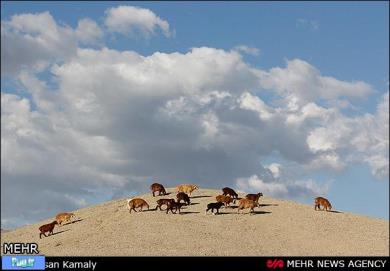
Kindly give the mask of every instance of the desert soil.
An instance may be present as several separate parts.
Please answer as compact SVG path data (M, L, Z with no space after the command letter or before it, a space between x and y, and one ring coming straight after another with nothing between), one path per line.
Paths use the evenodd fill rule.
M54 221L53 217L39 223L22 227L8 232L1 232L1 243L8 242L37 242L41 254L52 256L192 256L261 256L279 255L308 256L312 255L361 256L373 255L382 256L389 256L389 221L343 212L314 211L314 206L300 204L290 201L264 197L260 198L261 208L255 208L256 213L250 216L247 209L244 214L237 214L237 208L222 208L220 215L205 214L206 204L215 201L215 196L220 195L220 190L201 189L194 192L191 199L192 205L184 207L181 214L167 214L163 211L152 210L130 214L126 206L126 199L115 200L98 205L74 211L77 218L72 222L55 228L54 235L39 239L39 226ZM153 198L151 194L139 196L148 202L153 209L158 198L175 198L174 189L168 189L171 195Z

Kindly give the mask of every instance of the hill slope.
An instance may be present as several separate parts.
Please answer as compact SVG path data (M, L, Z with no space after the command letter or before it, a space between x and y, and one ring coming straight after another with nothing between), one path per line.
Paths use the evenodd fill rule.
M265 197L260 199L262 207L256 209L256 215L237 214L237 209L221 209L221 215L205 214L206 204L215 201L215 196L221 194L219 190L200 189L194 192L191 201L193 205L184 208L181 216L161 211L149 211L129 214L124 199L112 201L75 211L79 219L74 222L55 228L53 236L39 239L38 227L53 220L52 218L33 225L29 225L9 232L1 233L1 242L38 242L40 253L47 255L129 256L147 255L152 256L164 255L162 256L187 255L191 256L264 255L343 255L347 256L358 255L389 255L389 221L346 213L315 211L313 206ZM141 196L154 208L157 199L148 194ZM175 193L171 193L167 198L175 197ZM173 192L172 188L167 192Z

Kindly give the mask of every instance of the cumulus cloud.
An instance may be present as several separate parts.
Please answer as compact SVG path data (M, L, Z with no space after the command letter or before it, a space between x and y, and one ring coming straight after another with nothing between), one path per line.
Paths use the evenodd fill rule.
M333 100L344 97L353 98L363 98L373 93L372 87L367 83L360 81L350 82L339 80L333 77L321 75L320 71L305 61L299 59L287 60L287 67L283 68L278 67L269 69L269 71L260 73L261 86L266 89L270 89L276 92L285 99L285 102L289 108L294 109L309 102L317 101L321 99L328 100Z
M250 55L257 56L260 54L260 50L258 48L246 46L247 45L239 45L234 47L234 50Z
M79 20L78 25L75 31L76 31L76 35L79 40L83 43L88 45L92 45L100 43L103 36L103 32L101 29L94 20L88 18L84 18L84 19Z
M259 114L259 118L263 120L267 120L271 118L272 116L272 109L265 104L259 97L249 94L251 93L246 92L241 95L241 96L239 100L240 104L240 108L241 108L257 112Z
M281 165L277 163L273 163L271 164L267 167L271 172L274 177L275 178L279 178L281 174Z
M70 27L58 25L48 11L42 13L13 15L10 20L1 22L1 51L2 73L15 73L19 71L23 68L33 68L37 70L41 70L46 67L51 60L63 60L69 57L75 53L77 48L77 42L74 38L73 31Z
M76 29L74 29L66 25L61 25L56 22L50 13L46 11L41 13L29 13L13 15L10 20L1 21L1 56L2 74L15 74L24 69L34 70L37 72L42 71L48 67L51 63L59 61L64 61L75 55L78 47L79 43L87 44L91 45L100 42L102 35L102 31L97 24L93 20L85 18L80 20Z
M349 162L365 161L370 165L373 175L380 179L388 179L389 173L389 162L388 158L389 150L389 109L388 105L389 101L389 92L386 92L379 103L375 114L364 114L363 116L347 117L338 112L329 117L321 126L314 129L310 132L307 138L307 142L312 152L319 154L318 158L313 160L311 164L315 167L322 163L331 165L335 169L341 170Z
M236 185L238 190L247 193L254 193L261 192L265 195L274 197L287 198L310 198L322 195L326 195L328 191L329 187L329 183L322 185L318 184L312 180L298 181L285 181L275 180L266 182L257 175L253 175L248 178L241 178L237 179Z
M169 23L159 17L152 11L148 9L132 6L120 6L108 9L106 12L105 24L109 31L126 35L134 35L135 32L138 31L144 35L145 37L149 37L155 34L155 29L160 29L166 37L171 37L172 33L170 30Z

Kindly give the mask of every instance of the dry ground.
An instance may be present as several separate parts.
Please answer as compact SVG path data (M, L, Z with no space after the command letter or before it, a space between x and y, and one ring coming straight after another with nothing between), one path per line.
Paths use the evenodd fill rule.
M221 209L221 215L204 214L208 202L215 202L215 196L220 195L220 190L200 189L193 194L191 205L184 208L181 215L152 210L143 212L130 214L126 208L124 199L112 201L75 211L78 219L61 227L56 227L52 236L39 239L38 226L53 221L54 217L36 224L25 226L15 230L1 233L1 243L8 242L37 242L42 254L48 255L127 256L147 255L152 256L170 256L183 255L198 256L289 255L299 256L304 255L389 255L389 224L387 220L375 219L349 213L314 211L314 206L299 204L294 202L266 197L259 199L263 207L257 208L254 215L238 214L235 208ZM154 208L159 197L153 198L150 194L140 196ZM175 193L170 193L166 198L175 197ZM173 188L167 191L173 192Z

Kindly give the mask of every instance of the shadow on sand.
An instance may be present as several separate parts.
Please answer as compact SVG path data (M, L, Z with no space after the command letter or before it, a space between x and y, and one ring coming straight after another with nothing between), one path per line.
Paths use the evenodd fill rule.
M342 213L344 212L333 210L332 210L328 212L335 213Z
M278 204L260 204L259 203L260 207L273 206L278 206Z
M81 221L84 219L78 219L70 222L68 222L64 224L62 224L63 226L76 223Z
M263 211L254 211L253 215L254 214L270 214L273 212Z
M190 214L196 214L201 212L187 211L181 211L180 213L181 215Z
M49 236L60 234L64 232L68 231L71 229L67 229L65 230L54 232L52 232L54 233Z
M145 209L141 211L142 210L137 210L137 212L142 212L140 213L144 212L148 212L155 211L158 209L156 208L151 208L149 209Z
M232 212L234 213L230 212L231 213L224 212L220 212L217 214L215 215L238 215L238 214L237 212ZM261 211L253 211L255 212L251 213L252 215L254 214L258 215L256 214L269 214L273 212ZM239 214L249 214L248 213L247 211L242 212L242 210ZM210 214L211 214L211 212L207 213Z

